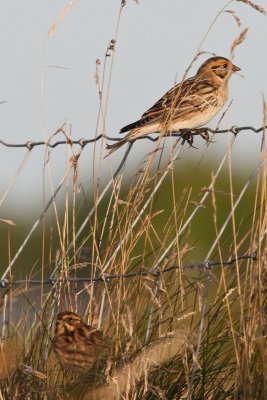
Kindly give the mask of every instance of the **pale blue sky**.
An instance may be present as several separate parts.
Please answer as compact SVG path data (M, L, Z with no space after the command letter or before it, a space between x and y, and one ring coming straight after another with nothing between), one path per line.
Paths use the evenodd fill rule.
M96 58L101 60L100 73L103 65L104 56L107 45L114 36L120 0L99 0L95 1L81 0L67 13L52 37L48 38L48 31L63 8L68 4L68 0L41 1L31 0L24 2L17 0L2 2L0 17L0 49L1 53L0 76L0 101L7 100L5 104L0 104L0 139L11 142L23 142L29 140L41 140L50 135L65 121L72 125L72 133L74 140L81 137L92 138L95 134L98 105L98 94L94 79ZM226 2L210 0L140 0L138 6L134 0L128 0L122 12L112 76L106 127L108 136L116 136L121 127L135 120L177 81L181 79L211 23ZM230 98L234 100L231 110L221 127L233 125L252 125L257 127L262 125L262 95L267 93L266 67L267 63L267 18L242 2L233 1L225 9L237 11L242 23L240 29L229 12L221 15L210 31L201 49L228 57L231 44L245 27L249 28L247 39L236 51L235 63L240 67L245 79L235 75L230 82ZM40 203L42 199L42 175L44 147L34 150L15 185L6 200L5 205L17 204L18 195L21 202ZM239 166L246 165L249 159L256 165L260 156L260 136L248 132L240 135L235 144L233 153ZM1 198L25 153L21 150L7 149L0 146L1 168ZM65 150L57 148L51 154L51 171L56 184L63 174L65 167ZM81 174L90 180L92 152L88 146L84 152L80 167ZM133 165L142 156L152 148L153 144L149 142L136 145L129 162ZM226 146L227 138L220 135L209 151L212 158ZM207 56L203 55L193 67L192 75ZM118 152L113 158L115 165L123 154ZM191 157L194 150L189 148L183 155ZM108 172L108 160L102 165ZM215 127L219 117L209 126ZM194 157L204 149L204 143L198 153L194 152ZM59 66L67 69L49 68L52 66Z

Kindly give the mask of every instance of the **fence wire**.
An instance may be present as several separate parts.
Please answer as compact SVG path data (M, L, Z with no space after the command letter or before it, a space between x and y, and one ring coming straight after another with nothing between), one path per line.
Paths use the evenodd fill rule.
M112 141L119 141L123 139L116 137L111 137L103 134L99 134L99 135L92 139L88 139L82 138L75 140L73 140L67 136L66 140L61 140L54 143L50 143L50 141L29 141L22 143L10 143L0 140L0 145L11 148L27 148L29 151L38 146L46 146L50 148L54 148L61 145L78 145L83 149L86 145L95 143L102 138ZM182 138L186 135L191 137L191 138L197 135L201 135L210 133L213 134L226 133L230 132L236 135L240 132L245 131L252 131L255 133L259 133L265 130L267 126L264 126L257 128L250 126L239 127L237 126L232 126L231 128L225 129L212 129L208 127L198 129L190 131L186 131L186 130L164 135L160 135L160 137L167 136L178 137ZM149 140L154 142L158 140L159 136L155 137L149 135L135 139L136 140ZM64 131L61 127L56 133L63 132L64 134ZM160 132L155 132L156 135Z
M0 287L5 289L10 287L14 285L20 285L24 284L28 285L33 284L31 285L50 284L76 282L88 283L99 282L103 282L107 283L113 280L118 279L126 279L138 277L149 277L147 276L159 277L163 274L174 270L183 269L198 269L202 271L209 270L217 266L221 265L225 267L230 266L234 264L238 261L247 260L256 261L258 260L257 253L255 252L249 255L243 255L236 258L231 258L230 260L221 262L222 261L208 261L184 265L172 265L161 270L157 268L150 270L144 270L144 269L124 274L101 274L93 278L69 278L63 279L59 278L51 278L44 280L36 280L30 279L18 280L14 280L2 279L0 282Z

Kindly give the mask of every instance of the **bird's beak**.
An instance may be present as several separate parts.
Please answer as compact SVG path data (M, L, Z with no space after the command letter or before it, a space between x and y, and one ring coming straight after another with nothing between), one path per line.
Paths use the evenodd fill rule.
M234 65L232 67L232 71L235 72L237 72L241 70L242 69Z

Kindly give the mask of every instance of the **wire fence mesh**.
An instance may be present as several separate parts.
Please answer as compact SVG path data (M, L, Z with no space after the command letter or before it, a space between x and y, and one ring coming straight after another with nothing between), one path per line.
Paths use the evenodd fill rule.
M221 261L209 261L196 263L192 264L182 265L172 265L168 267L161 270L159 269L145 270L144 268L135 272L128 273L124 274L101 274L93 278L82 278L76 277L72 278L70 277L65 279L57 278L53 278L41 280L35 279L14 280L2 279L0 282L0 288L8 288L14 285L32 285L49 284L75 282L82 282L86 283L97 282L103 282L107 283L112 280L117 279L127 279L139 277L146 277L150 276L159 277L163 274L174 270L183 269L198 269L203 271L211 269L217 266L222 266L226 267L230 266L234 264L238 261L250 260L251 261L257 261L257 254L256 252L249 255L243 255L229 260Z
M122 139L108 136L103 134L98 134L95 138L91 139L79 138L81 139L74 140L68 137L66 140L61 140L51 144L51 141L33 141L29 140L23 143L9 143L0 139L0 144L3 146L13 148L27 148L29 151L38 146L46 146L50 148L54 148L59 146L68 144L71 145L78 145L82 148L89 144L95 143L102 138L112 141L119 141ZM232 128L224 129L212 129L208 127L202 128L192 131L186 133L188 136L188 134L192 137L200 134L201 133L210 133L214 134L227 133L229 132L235 135L243 131L251 131L255 133L259 133L263 131L267 128L266 126L262 126L257 128L250 126L245 126L241 127L235 126L230 127ZM146 136L137 138L134 140L144 140L157 141L158 137L153 137L148 135ZM185 132L174 132L170 135L173 137L177 137L184 138ZM53 136L61 131L64 132L63 128L59 128ZM169 135L161 135L161 137L166 136L171 136Z

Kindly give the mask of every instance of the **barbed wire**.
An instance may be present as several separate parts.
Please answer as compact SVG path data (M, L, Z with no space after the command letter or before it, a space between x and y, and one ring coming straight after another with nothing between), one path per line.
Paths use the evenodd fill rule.
M124 274L101 274L93 278L69 278L63 279L59 278L51 278L43 280L23 279L25 280L9 280L5 278L0 281L0 288L6 289L14 285L20 285L24 284L28 285L43 284L54 284L58 283L81 282L91 283L96 282L103 282L107 283L115 279L126 279L138 277L149 277L147 276L159 277L163 274L174 270L183 269L193 269L197 268L201 270L209 270L217 266L223 265L225 267L230 266L238 261L246 260L257 261L258 257L256 251L250 255L243 255L236 258L233 258L227 261L215 261L213 262L208 260L204 262L189 264L183 266L179 265L172 265L161 270L157 268L149 270L141 270Z
M50 148L54 148L58 146L67 144L72 145L78 145L82 148L89 144L95 143L102 138L112 141L119 141L123 139L121 138L111 137L103 134L99 134L99 135L92 139L88 139L82 138L76 140L72 140L69 136L66 140L61 140L54 143L50 143L50 141L27 141L23 143L9 143L4 141L0 139L0 145L11 148L27 148L29 151L38 146L46 146ZM251 130L255 133L259 133L263 131L267 128L267 126L263 126L259 128L257 128L250 126L239 127L237 126L232 126L231 128L225 129L213 129L206 127L190 131L186 131L172 132L171 134L161 135L161 137L167 136L178 137L184 138L185 134L194 137L192 136L207 134L208 132L213 134L226 133L230 132L237 136L238 132ZM157 141L159 137L152 137L148 135L146 136L138 138L134 140L144 140ZM155 132L155 134L159 134L159 132Z

